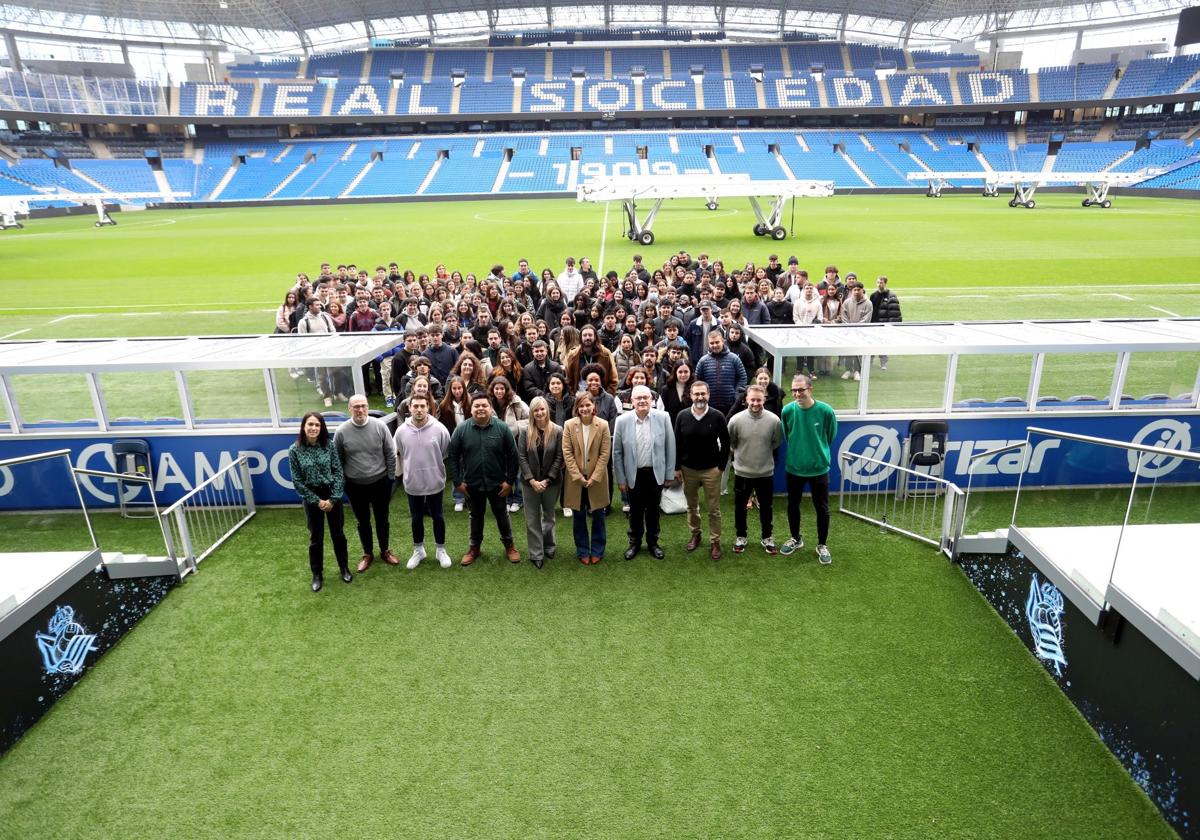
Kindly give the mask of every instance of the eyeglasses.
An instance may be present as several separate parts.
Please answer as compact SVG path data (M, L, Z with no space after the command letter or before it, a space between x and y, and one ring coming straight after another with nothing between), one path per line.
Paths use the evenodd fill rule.
M811 387L803 388L798 388L794 387L790 390L794 393L798 393L811 390Z

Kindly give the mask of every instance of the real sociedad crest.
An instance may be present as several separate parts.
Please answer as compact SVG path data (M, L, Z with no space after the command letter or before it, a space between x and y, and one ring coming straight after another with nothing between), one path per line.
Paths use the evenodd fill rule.
M97 649L94 643L95 635L86 633L85 628L74 621L74 609L69 606L60 606L49 621L48 633L37 632L35 636L39 650L42 656L45 669L48 674L79 674L83 669L84 661L88 653Z
M1038 658L1051 664L1056 676L1061 676L1063 667L1067 665L1063 649L1064 634L1062 622L1064 611L1064 600L1061 593L1054 584L1048 581L1040 584L1036 572L1032 577L1030 589L1026 604L1026 614L1034 644L1033 651Z

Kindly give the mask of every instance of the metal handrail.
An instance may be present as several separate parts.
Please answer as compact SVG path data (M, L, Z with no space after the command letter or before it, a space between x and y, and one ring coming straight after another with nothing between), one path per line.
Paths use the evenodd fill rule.
M153 485L153 479L148 476L132 473L122 473L82 468L72 468L72 472L76 475L86 475L112 479L120 482L124 481L135 483L145 484L149 492L151 505L154 512L154 517L157 523L164 542L164 547L169 557L173 554L172 542L167 530L164 520L160 514Z
M93 548L99 548L86 503L82 491L75 473L75 468L71 461L71 449L59 449L41 453L16 457L0 461L0 468L5 468L13 466L61 457L66 461L67 468L76 493Z
M71 450L67 449L60 449L52 451L2 460L0 460L0 468L19 465L57 457L65 457L69 458L71 454Z
M235 467L244 467L248 463L246 455L240 455L237 459L231 462L195 487L166 509L162 511L161 516L165 517L172 514L201 492Z
M975 464L980 460L1008 452L1027 448L1029 444L1028 439L969 456L967 470L968 480L964 503L965 509L969 504L969 498L973 485ZM964 509L961 523L962 528L965 529L966 514ZM1014 500L1013 522L1015 520L1016 500ZM1024 472L1024 463L1022 463L1022 475ZM961 532L956 536L961 537Z
M1181 459L1200 462L1200 454L1186 450L1177 450L1091 436L1053 430L1032 426L1027 428L1027 434L1036 434L1076 441L1153 454L1159 454Z
M963 522L963 501L965 497L963 490L949 480L939 476L935 476L886 461L856 453L841 453L838 458L843 464L839 488L839 512L934 546L953 559L956 555ZM942 487L945 492L945 498L939 540L935 540L889 522L885 518L881 520L847 509L840 502L842 495L846 493L846 466L851 460L874 464L910 476L914 476Z

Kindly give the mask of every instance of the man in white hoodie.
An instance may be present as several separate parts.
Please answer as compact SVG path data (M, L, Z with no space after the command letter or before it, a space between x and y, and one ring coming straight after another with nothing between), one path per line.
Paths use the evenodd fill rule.
M408 402L409 417L398 428L394 436L397 460L397 478L402 481L407 497L410 512L414 549L406 565L409 570L415 569L427 555L424 545L424 517L427 512L432 520L436 549L436 558L441 568L448 568L453 564L445 548L446 527L443 511L443 493L447 478L445 463L450 437L445 425L430 416L430 401L428 396L412 395Z

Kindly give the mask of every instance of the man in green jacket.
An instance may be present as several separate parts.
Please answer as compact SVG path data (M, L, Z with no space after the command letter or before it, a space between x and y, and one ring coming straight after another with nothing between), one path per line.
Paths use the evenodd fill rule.
M788 497L787 505L790 537L780 548L782 554L789 555L804 545L801 530L800 506L805 487L810 489L817 519L818 541L816 552L820 564L829 565L832 560L827 544L830 519L829 510L829 473L831 461L830 448L837 434L837 421L833 408L813 398L811 377L797 373L792 382L793 401L783 408L781 417L787 452L785 465Z
M520 556L515 547L506 499L511 493L518 473L518 461L515 440L507 425L495 417L488 396L481 394L474 397L471 404L471 422L459 423L451 437L447 455L452 484L468 499L470 524L469 551L461 558L461 565L469 566L481 555L485 506L491 506L508 561L519 564Z

